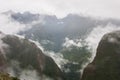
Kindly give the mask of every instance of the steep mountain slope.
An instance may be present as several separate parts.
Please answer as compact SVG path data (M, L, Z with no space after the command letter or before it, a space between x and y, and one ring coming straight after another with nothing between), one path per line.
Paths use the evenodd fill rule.
M0 33L0 71L4 71L4 70L6 66L6 62L7 64L4 54L5 54L5 50L3 50L7 47L5 43L4 44L2 40L1 40L4 36L4 35L1 31Z
M119 80L120 78L119 73L120 75L120 68L119 70L120 66L120 31L114 31L116 32L112 32L105 35L103 37L101 40L97 49L97 53L95 58L92 63L89 64L85 69L83 73L82 79L80 80Z
M63 79L63 74L57 65L53 60L53 59L49 57L42 53L42 51L34 44L36 43L30 42L30 41L26 39L22 39L18 37L11 35L5 35L2 39L1 37L1 42L2 40L4 44L8 45L8 47L4 48L4 54L1 51L0 55L1 53L0 60L0 67L2 67L4 61L6 61L6 67L3 67L6 69L10 67L11 69L12 67L12 69L15 74L15 76L21 76L22 73L21 72L25 70L36 70L40 78L44 75L48 76L56 80ZM3 55L4 56L6 57L4 59ZM17 64L18 62L18 66Z
M0 71L4 71L4 69L6 66L6 62L5 58L2 54L0 50Z

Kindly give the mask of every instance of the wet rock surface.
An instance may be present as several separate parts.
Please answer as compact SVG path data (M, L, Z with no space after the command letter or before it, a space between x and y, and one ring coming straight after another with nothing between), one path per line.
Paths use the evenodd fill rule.
M84 70L83 75L81 80L120 80L120 31L114 31L116 32L112 32L104 35L99 44L97 50L96 56L92 63L89 64Z

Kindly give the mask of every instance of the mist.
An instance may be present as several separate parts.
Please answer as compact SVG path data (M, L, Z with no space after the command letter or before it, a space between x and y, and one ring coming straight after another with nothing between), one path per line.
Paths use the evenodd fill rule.
M0 14L0 31L1 31L7 34L14 34L20 31L21 29L22 31L25 27L25 25L23 24L21 24L17 22L11 20L10 16L4 15L5 14Z
M57 53L53 51L45 50L43 46L37 41L34 41L30 39L28 40L36 44L39 49L42 50L43 53L48 56L52 58L58 66L58 67L62 69L62 66L68 62L70 62L68 60L64 59L62 54L61 53Z
M70 15L66 18L65 16L63 19L59 19L54 16L47 15L33 14L28 12L19 13L18 11L18 13L14 13L14 15L15 19L11 17L11 14L5 14L1 13L0 16L0 31L1 31L7 34L10 34L18 36L19 38L28 39L30 40L28 41L35 43L40 50L46 55L52 58L61 70L63 70L63 65L64 65L70 62L76 65L79 63L73 61L73 62L65 58L62 53L62 50L68 48L66 49L71 49L72 47L70 46L75 46L75 48L81 48L85 46L87 46L87 50L91 52L92 56L90 60L91 61L93 60L96 54L96 50L99 43L99 42L103 36L105 34L113 31L120 30L119 19L117 22L116 19L112 21L106 20L103 19L103 21L90 18L83 16L78 16ZM27 80L38 80L42 79L47 80L53 80L48 77L44 75L41 77L39 77L38 73L36 70L32 69L26 69L22 70L20 67L18 62L17 61L13 61L8 69L8 73L10 73L10 75L17 76L22 80L26 79ZM58 45L54 48L57 49L56 47L60 47L60 50L57 51L46 49L45 48L42 44L54 44L56 43L57 45L57 42L61 44L59 45ZM0 49L3 54L5 54L5 52L3 48L9 48L9 46L8 45L3 43L1 39L5 36L2 34L0 34ZM71 23L72 20L69 19L74 19L74 17L78 17L80 18L75 18L76 22L78 23ZM22 31L22 32L26 31L26 33L22 35L18 34L18 33ZM17 69L18 73L16 73L13 68ZM89 61L83 66L84 68L89 62ZM34 15L36 16L37 15L37 20L36 18L34 19ZM76 71L80 72L80 68ZM79 24L82 24L79 29ZM42 33L41 34L37 33L37 31ZM67 22L61 22L62 20ZM27 31L29 37L27 37ZM81 23L77 22L78 21L82 22ZM55 22L53 21L50 20L55 20ZM56 25L59 25L59 26L56 27ZM84 30L82 30L83 28L84 26ZM57 31L58 29L58 33L57 35ZM68 68L68 72L70 71ZM66 28L67 26L68 28L68 29ZM78 33L76 32L77 30L78 32ZM41 41L38 40L41 39ZM46 18L44 17L47 16ZM43 34L42 32L43 29ZM58 40L61 39L60 41ZM32 14L33 16L31 16ZM83 18L83 22L82 20ZM48 24L47 22L48 20ZM87 24L86 22L87 20ZM90 27L89 25L90 23ZM89 27L89 31L88 29ZM68 34L67 32L68 30ZM55 45L51 45L53 46ZM81 53L80 51L79 53ZM59 24L60 22L60 25ZM44 25L46 26L43 26ZM45 28L47 29L44 29ZM75 32L77 33L74 33ZM34 33L36 34L33 34ZM45 33L47 34L44 34ZM51 33L53 34L50 34ZM38 36L35 36L36 35ZM42 36L44 37L41 37ZM67 69L66 70L67 72Z
M8 45L1 40L5 37L5 34L4 34L0 32L0 53L3 54L4 58L6 58L5 54L6 54L7 51L6 48L9 48L9 45Z
M33 13L47 14L51 15L55 15L59 17L64 17L70 13L79 14L94 16L101 17L107 17L118 18L120 19L119 15L120 13L119 9L120 5L120 1L118 0L68 0L70 1L60 0L58 1L54 0L48 1L50 0L34 0L36 1L30 0L19 0L21 1L12 0L10 3L9 0L5 0L3 1L1 0L0 3L1 3L0 8L1 6L0 12L8 11L9 10L13 10L17 12L20 12L29 11Z
M98 45L100 41L104 34L105 35L107 33L114 31L120 30L120 26L117 26L113 24L108 24L105 26L101 26L101 25L94 28L90 33L91 34L88 34L86 39L85 40L88 44L89 48L93 49L91 51L93 55L92 58L93 61L93 57L94 58L96 54L96 50Z

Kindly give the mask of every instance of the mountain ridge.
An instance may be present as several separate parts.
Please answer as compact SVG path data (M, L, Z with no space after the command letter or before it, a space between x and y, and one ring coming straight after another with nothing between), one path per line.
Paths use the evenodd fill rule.
M5 63L6 66L7 67L3 67L6 73L7 68L12 67L14 72L14 73L18 73L16 75L18 78L21 74L22 70L26 69L35 70L36 70L39 75L39 77L43 78L42 77L42 75L45 75L50 77L56 80L63 79L63 74L62 72L52 58L47 56L44 54L43 53L35 44L36 43L30 42L30 41L26 39L22 39L18 37L11 35L6 35L0 40L4 41L2 42L8 45L7 49L6 47L5 50L5 55L4 53L5 58L5 62L3 65L4 58L3 60L2 52L1 54L0 52L1 57L0 55L0 61L1 59L0 64L1 64L0 67L4 66ZM17 61L19 63L18 66L15 62ZM13 65L11 62L13 62L14 61ZM15 65L17 66L14 66Z
M120 47L120 31L113 31L115 32L111 32L104 35L99 43L97 50L96 56L95 57L92 63L88 64L86 68L84 70L83 75L81 80L119 80L120 78L119 73L120 75L119 65L120 67L119 63L120 65L120 57L119 59L120 55L119 49Z

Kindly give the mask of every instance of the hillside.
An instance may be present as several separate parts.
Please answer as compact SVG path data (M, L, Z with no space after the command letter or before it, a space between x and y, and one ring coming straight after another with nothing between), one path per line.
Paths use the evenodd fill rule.
M120 78L119 73L120 75L120 68L119 70L120 64L120 31L114 31L116 32L112 32L104 35L99 44L97 50L96 56L92 63L89 64L84 70L83 75L81 80L119 80Z
M3 43L0 43L7 46L1 46L0 53L1 57L0 58L0 62L1 72L5 72L12 73L8 71L11 71L11 69L13 74L14 72L14 76L20 77L21 75L22 77L22 72L27 71L25 70L32 71L36 71L36 73L41 79L43 75L44 75L56 80L61 79L63 79L63 74L62 72L57 65L53 60L53 59L49 57L44 54L43 53L35 44L35 43L32 42L26 39L24 39L17 37L13 35L6 35L2 33L0 35L4 35L4 37L2 37L0 41ZM25 76L25 77L29 76L29 74ZM3 67L4 66L6 67Z

